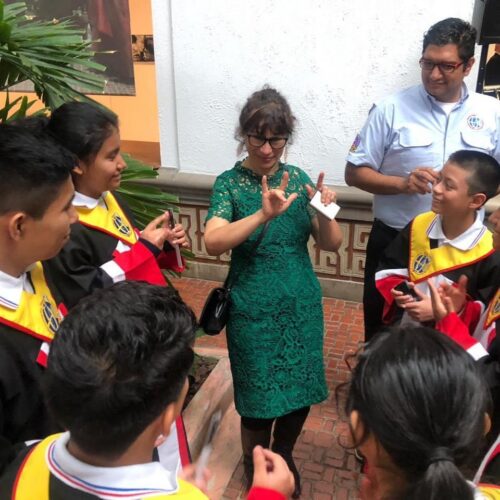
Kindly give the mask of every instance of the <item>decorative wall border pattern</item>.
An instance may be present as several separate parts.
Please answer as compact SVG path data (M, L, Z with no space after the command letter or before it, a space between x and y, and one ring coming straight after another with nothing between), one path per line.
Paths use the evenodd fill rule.
M309 251L313 265L318 277L323 278L358 282L362 282L365 258L365 250L371 224L364 222L342 219L338 219L344 236L342 245L337 252L327 252L319 250L312 239L308 242ZM208 264L222 266L227 266L230 261L230 251L218 257L211 256L207 254L203 239L204 227L204 222L207 212L208 206L193 204L181 203L178 218L185 228L190 242L192 251L195 255L195 261L200 264Z

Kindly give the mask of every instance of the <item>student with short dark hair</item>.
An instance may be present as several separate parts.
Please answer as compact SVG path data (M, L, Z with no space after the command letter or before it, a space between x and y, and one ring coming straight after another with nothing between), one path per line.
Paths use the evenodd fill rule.
M78 219L72 204L74 190L70 173L75 164L74 156L46 135L36 135L26 130L8 125L0 125L0 376L0 471L7 459L14 443L42 437L55 430L43 403L40 385L49 346L61 319L59 301L49 287L40 261L54 256L69 239L70 225Z
M480 151L460 150L451 155L439 175L437 183L433 186L432 211L419 215L408 224L388 247L381 258L376 277L376 285L385 302L384 309L384 321L392 324L402 316L401 322L433 323L434 319L427 280L432 277L439 283L458 284L461 275L468 277L467 292L473 298L478 298L480 289L490 286L496 286L495 273L500 267L500 254L495 253L492 246L492 233L483 225L481 209L486 201L497 193L500 182L500 166L494 158ZM408 282L415 296L400 288L402 282Z
M195 316L173 289L136 282L122 282L108 289L97 290L69 311L52 345L44 386L47 405L56 420L68 433L49 437L19 457L23 464L20 471L16 471L21 462L16 460L0 485L1 492L13 491L13 498L82 498L112 498L114 494L129 494L134 498L156 494L158 499L168 495L189 493L192 499L207 498L194 487L177 480L177 469L167 470L158 462L151 462L157 436L169 434L171 425L180 413L187 388L187 375L194 357L192 346L196 327ZM43 461L43 473L38 461Z
M139 282L125 281L103 290L98 290L83 300L68 313L53 343L44 386L47 404L58 423L68 432L50 436L18 456L0 480L0 498L20 500L118 498L142 499L180 498L193 500L208 498L197 487L178 477L180 467L168 468L152 460L155 443L159 434L168 434L174 421L180 413L188 387L187 376L194 358L193 345L197 323L195 316L174 289ZM263 460L269 465L276 462L281 482L290 494L293 489L293 479L283 459L266 450ZM260 471L254 499L285 498L281 496L268 496L265 479L269 472Z

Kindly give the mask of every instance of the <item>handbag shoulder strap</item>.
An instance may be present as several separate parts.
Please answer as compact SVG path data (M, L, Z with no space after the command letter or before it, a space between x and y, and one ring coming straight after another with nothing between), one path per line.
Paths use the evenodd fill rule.
M264 225L264 226L255 242L253 244L250 251L250 255L254 254L256 250L262 241L268 229L270 221L267 221ZM225 281L224 286L224 288L229 289L231 289L235 282L235 279L230 279L231 274L229 274Z

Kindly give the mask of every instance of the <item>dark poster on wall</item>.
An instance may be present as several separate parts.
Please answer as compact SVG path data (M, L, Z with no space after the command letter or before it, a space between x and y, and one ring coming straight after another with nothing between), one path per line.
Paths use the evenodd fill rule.
M106 84L103 94L135 95L130 23L130 14L128 0L25 0L28 10L28 18L35 19L57 21L70 18L76 26L84 31L84 37L89 41L93 40L93 48L97 53L95 57L96 61L106 66L105 76ZM33 89L26 88L27 84L22 83L12 89L24 91ZM5 3L13 3L18 0L5 0Z
M477 91L500 99L500 43L483 45L479 65L479 67Z

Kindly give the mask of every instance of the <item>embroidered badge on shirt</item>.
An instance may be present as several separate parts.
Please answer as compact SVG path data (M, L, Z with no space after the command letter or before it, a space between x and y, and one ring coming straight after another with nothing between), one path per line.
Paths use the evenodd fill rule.
M469 128L473 129L474 130L479 130L483 128L484 124L483 120L479 117L478 116L473 114L473 115L468 116L467 121Z
M131 234L131 230L129 226L123 222L122 218L117 213L113 213L112 218L113 222L116 228L120 233L125 235L128 236Z
M424 273L427 269L431 261L431 260L428 256L424 254L419 254L416 258L413 264L413 270L416 274L420 274Z
M41 307L41 311L42 317L46 325L51 332L55 334L59 328L60 322L58 318L58 313L50 302L48 298L44 295L42 301Z
M357 134L350 148L350 152L355 152L357 149L361 141L361 138L359 134Z
M493 314L494 316L498 316L500 313L500 296L498 296L497 300L493 307Z

